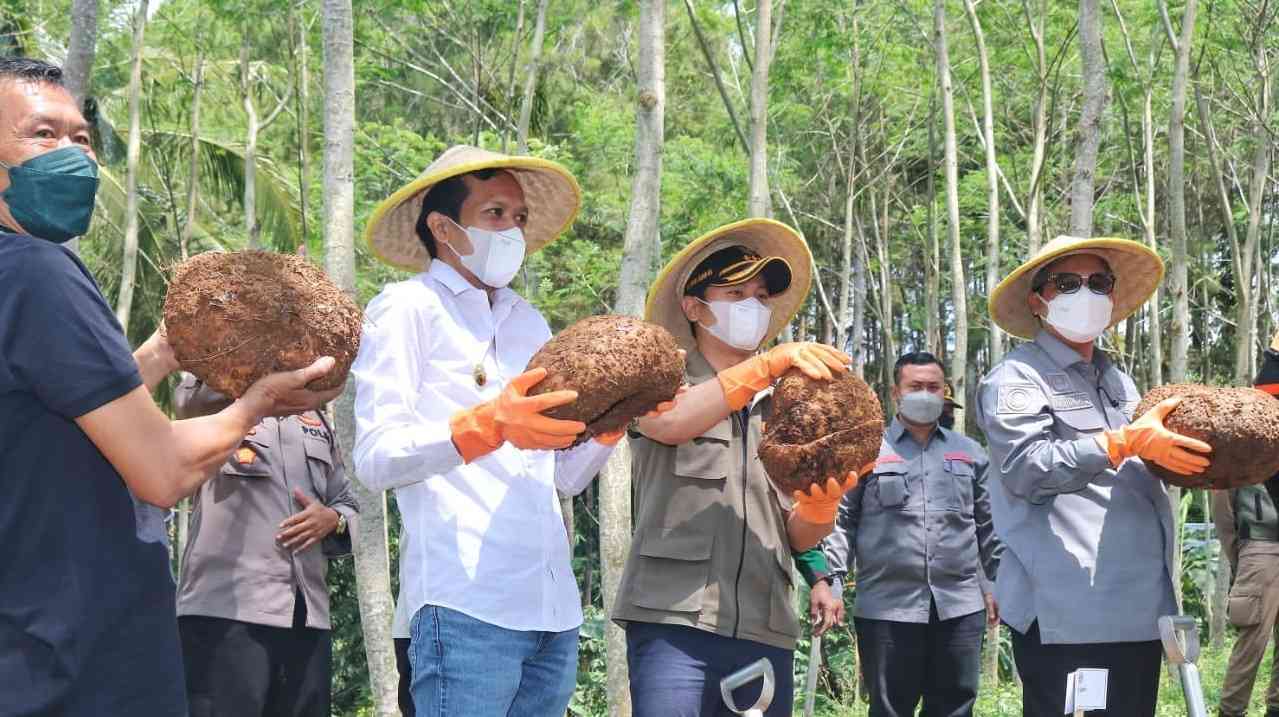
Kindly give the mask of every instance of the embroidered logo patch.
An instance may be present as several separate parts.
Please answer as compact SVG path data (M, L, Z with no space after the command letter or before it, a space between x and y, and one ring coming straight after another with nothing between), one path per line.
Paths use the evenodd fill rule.
M251 465L257 460L257 455L252 448L246 446L238 449L235 454L236 461L242 465Z
M1093 403L1085 393L1072 393L1067 395L1055 395L1051 397L1051 404L1053 409L1057 411L1063 411L1093 408Z
M1042 392L1035 384L1027 382L1005 383L999 387L997 403L997 414L1030 414L1037 413L1042 403Z
M874 464L876 466L895 463L903 463L904 459L900 456L895 454L889 454L878 457Z
M313 427L319 427L323 426L323 422L317 417L305 413L298 415L298 419L305 425Z

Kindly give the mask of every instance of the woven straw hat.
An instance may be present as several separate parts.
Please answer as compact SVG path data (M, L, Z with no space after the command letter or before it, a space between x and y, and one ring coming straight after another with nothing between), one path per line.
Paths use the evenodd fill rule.
M446 150L414 180L391 195L375 209L365 229L365 238L375 255L387 264L412 271L424 271L431 258L414 230L424 198L434 185L443 180L483 169L504 169L510 171L522 188L529 211L527 224L524 228L526 255L537 251L556 238L570 226L580 207L581 191L575 179L567 169L556 162L532 157L506 155L466 145L457 145Z
M1155 252L1143 244L1130 240L1114 238L1085 239L1060 235L1042 247L1036 255L1018 267L996 287L990 296L988 306L992 320L1009 334L1031 340L1041 328L1040 320L1032 313L1027 301L1034 278L1039 269L1058 258L1074 254L1093 254L1105 259L1117 280L1112 294L1113 308L1111 321L1107 328L1116 325L1137 311L1157 289L1164 275L1164 263Z
M697 238L675 255L661 271L649 291L645 309L645 319L669 330L683 349L696 351L696 343L681 303L690 275L708 256L726 247L742 246L763 257L779 257L789 265L791 276L789 288L771 299L772 314L768 331L761 342L761 346L775 338L800 309L808 294L811 283L812 255L804 239L791 227L770 219L752 218L721 226Z

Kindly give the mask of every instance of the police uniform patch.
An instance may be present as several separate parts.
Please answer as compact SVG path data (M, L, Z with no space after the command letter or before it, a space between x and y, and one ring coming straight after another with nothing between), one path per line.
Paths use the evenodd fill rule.
M1074 392L1073 386L1069 376L1063 372L1052 372L1043 374L1043 377L1048 384L1052 392L1056 394L1068 394Z
M242 465L251 465L257 460L257 455L252 448L245 446L238 449L235 454L235 458L236 462Z
M1043 398L1041 390L1035 384L1027 382L1017 382L999 385L997 404L997 414L1033 414L1039 412Z

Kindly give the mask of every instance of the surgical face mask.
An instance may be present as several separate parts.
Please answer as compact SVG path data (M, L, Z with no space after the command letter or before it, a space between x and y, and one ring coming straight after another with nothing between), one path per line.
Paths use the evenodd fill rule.
M467 235L473 250L470 255L460 255L450 242L443 242L482 283L493 288L501 288L507 286L519 270L525 255L525 240L522 230L518 227L500 231L489 230L476 227L464 227L450 219L453 223Z
M927 425L936 423L941 415L944 407L944 401L941 395L926 391L915 391L901 395L898 410L902 417L917 425Z
M1070 294L1060 294L1047 303L1048 313L1044 320L1054 328L1065 338L1076 343L1084 343L1091 342L1101 335L1110 324L1113 310L1113 303L1110 296L1097 294L1087 290L1081 290Z
M13 218L31 236L61 243L86 233L91 222L99 180L97 164L81 146L67 146L34 157L17 166L0 163L8 171L10 185L2 194Z
M714 325L701 324L709 333L735 348L747 351L755 351L766 334L770 325L772 309L756 298L752 297L738 301L710 301L698 300L707 305L717 321Z

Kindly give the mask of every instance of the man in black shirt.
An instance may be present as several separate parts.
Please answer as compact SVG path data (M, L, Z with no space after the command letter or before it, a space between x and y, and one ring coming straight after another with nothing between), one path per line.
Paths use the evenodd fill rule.
M148 392L177 367L171 349L158 333L131 356L120 327L87 269L61 242L85 232L92 213L98 168L89 141L88 125L61 81L61 70L39 60L0 58L0 495L0 542L5 554L0 563L0 715L111 715L186 716L173 590L164 543L145 540L129 495L165 508L196 489L264 416L294 413L317 407L337 394L305 391L305 385L331 370L332 359L324 358L305 369L265 377L224 411L208 417L170 423Z

